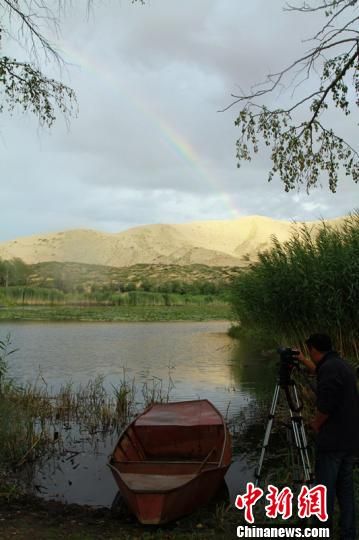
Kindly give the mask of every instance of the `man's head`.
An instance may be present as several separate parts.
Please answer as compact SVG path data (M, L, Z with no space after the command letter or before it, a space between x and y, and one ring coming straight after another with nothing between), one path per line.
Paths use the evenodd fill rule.
M310 335L306 342L306 343L310 357L313 362L318 363L326 353L332 350L332 345L330 337L327 335L318 333Z

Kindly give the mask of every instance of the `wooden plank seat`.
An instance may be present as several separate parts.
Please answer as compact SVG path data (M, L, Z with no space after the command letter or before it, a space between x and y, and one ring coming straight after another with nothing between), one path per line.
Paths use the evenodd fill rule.
M112 463L114 465L138 464L162 464L166 465L179 464L188 464L199 465L203 463L203 461L197 460L180 460L170 459L162 460L147 459L143 460L129 460L117 461L113 460ZM218 461L207 461L206 463L209 465L218 465Z
M135 492L158 492L167 491L178 488L193 479L197 475L193 474L184 474L167 476L158 474L125 473L121 473L121 477L127 487Z
M145 460L141 461L119 461L113 462L110 466L111 468L116 470L118 474L130 473L137 474L155 474L171 476L173 475L196 474L202 469L207 470L216 468L219 464L216 462L191 461L172 461Z

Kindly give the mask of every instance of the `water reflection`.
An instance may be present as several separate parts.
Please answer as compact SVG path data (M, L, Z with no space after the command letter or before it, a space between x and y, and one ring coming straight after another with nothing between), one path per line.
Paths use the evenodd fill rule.
M165 386L168 381L169 371L175 387L170 398L181 400L205 397L213 401L222 413L234 413L253 396L254 380L248 382L232 368L237 361L234 341L227 336L228 322L188 323L22 323L0 324L0 334L11 332L14 346L20 350L11 357L10 371L12 376L21 383L25 381L43 380L56 392L63 383L71 380L75 386L101 374L105 376L104 383L109 391L122 379L125 367L127 377L134 377L138 386L152 377L163 380Z
M266 356L243 349L239 342L234 342L235 344L232 349L231 358L231 375L235 382L236 387L246 388L251 393L255 396L257 400L268 399L269 395L272 391L276 382L276 371L278 360L275 356Z
M165 392L171 376L174 386L170 393L170 400L208 398L225 415L232 427L235 460L225 477L233 499L249 479L253 479L253 470L262 436L262 425L251 434L246 431L248 423L255 425L258 412L258 402L267 401L274 384L273 362L244 352L226 333L228 326L227 322L175 323L22 323L0 324L0 335L11 333L14 346L20 350L11 357L10 373L18 382L42 380L55 392L65 382L71 380L75 386L99 375L104 375L104 384L110 393L123 376L134 378L138 387L153 377L162 382ZM116 487L106 463L119 434L90 436L73 426L66 430L60 427L62 446L57 456L28 471L36 490L45 498L92 505L110 505L116 492ZM141 391L136 397L141 403Z
M72 425L66 434L62 434L63 440L59 452L35 466L29 466L24 472L24 478L26 485L38 495L47 500L58 500L65 503L74 503L95 506L105 506L110 507L117 493L118 489L114 481L110 470L107 466L108 458L114 447L118 437L117 433L95 436L90 436L85 433L80 433L77 426Z

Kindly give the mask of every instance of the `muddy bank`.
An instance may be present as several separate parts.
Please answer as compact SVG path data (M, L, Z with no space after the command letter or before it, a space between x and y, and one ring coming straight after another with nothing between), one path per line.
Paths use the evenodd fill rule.
M213 538L226 539L236 538L236 528L240 520L239 514L229 507L223 499L214 501L210 505L179 521L164 527L148 527L140 525L121 503L116 509L96 508L74 505L66 505L56 502L47 502L34 497L21 495L17 496L0 495L0 539L43 540L61 539L74 540L116 540L139 539L156 540L175 539L192 540Z

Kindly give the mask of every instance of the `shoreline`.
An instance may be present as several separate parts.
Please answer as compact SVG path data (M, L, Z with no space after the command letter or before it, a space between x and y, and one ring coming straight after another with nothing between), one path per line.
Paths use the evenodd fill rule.
M107 306L74 307L70 306L46 306L0 307L0 322L34 321L43 322L63 322L67 321L84 322L189 322L230 321L232 317L231 307L227 303L219 303L196 305L192 304L176 306L121 306L117 307Z
M15 494L4 495L0 493L0 537L6 539L15 537L21 540L27 540L32 537L38 540L63 539L74 540L99 540L103 539L128 540L143 538L150 540L165 540L169 539L188 540L222 539L235 538L235 532L241 516L232 510L225 512L224 507L229 501L214 499L210 504L199 509L195 512L172 523L161 526L149 526L141 525L129 512L123 504L114 509L67 504L53 500L47 501L33 495Z

